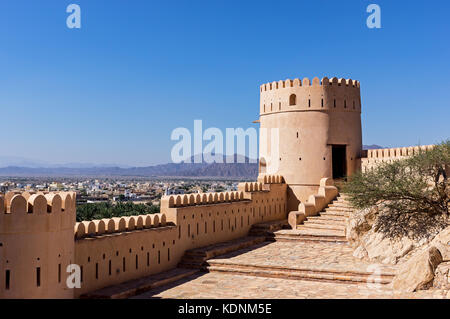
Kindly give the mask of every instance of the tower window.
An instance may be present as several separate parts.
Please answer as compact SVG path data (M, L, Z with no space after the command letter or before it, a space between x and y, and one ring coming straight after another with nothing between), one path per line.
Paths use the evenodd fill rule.
M334 107L336 107L336 99L334 99Z
M295 94L291 94L289 98L289 105L296 105L296 96Z
M346 100L344 100L344 108L346 108L347 107Z
M279 110L281 110L281 102L279 102Z
M321 107L324 107L324 101L322 97L321 102Z
M6 270L5 277L5 289L8 290L10 289L10 282L11 274L10 270Z
M311 107L311 101L312 100L308 99L308 107Z
M38 267L36 269L36 283L37 287L40 287L41 285L41 269L42 268Z

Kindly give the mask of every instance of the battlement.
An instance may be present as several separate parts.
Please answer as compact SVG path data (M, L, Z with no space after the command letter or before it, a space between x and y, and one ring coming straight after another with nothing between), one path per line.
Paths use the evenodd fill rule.
M114 218L79 222L75 224L75 235L76 239L86 238L87 237L100 236L106 234L119 233L145 229L149 229L166 226L166 214L149 214L147 215L143 215L123 217L118 217Z
M70 227L71 223L75 221L76 210L75 206L76 202L75 198L76 194L72 192L47 193L41 192L34 193L30 192L9 192L4 195L0 193L0 232L4 234L26 231L29 232L35 232L56 231Z
M314 77L312 81L306 77L301 80L297 78L293 80L289 79L283 80L266 83L260 86L260 92L281 89L286 88L293 87L324 86L350 87L360 88L360 82L356 80L349 79L339 78L334 77L330 79L328 77L324 77L320 80L318 77Z
M296 111L319 111L361 112L360 89L360 82L355 80L333 77L331 80L325 77L320 80L316 77L311 81L307 78L282 81L267 83L260 86L260 114L263 115L275 113L280 113Z
M407 147L395 148L375 149L367 150L367 158L374 158L372 159L381 158L404 157L412 156L431 149L435 145L426 145L424 146Z
M197 194L173 195L167 196L163 196L161 200L161 209L166 208L183 207L199 205L208 205L231 202L243 201L250 199L244 194L247 192L259 192L269 190L264 184L279 184L284 182L283 176L266 175L258 179L260 182L251 182L239 183L238 187L238 191L222 192L217 192Z
M30 214L57 213L75 210L75 192L63 192L59 193L39 192L9 192L4 195L0 193L0 213L5 213L7 214L24 212Z
M2 275L0 282L0 298L69 298L73 298L73 291L67 288L61 277L66 267L74 262L74 238L73 229L76 218L76 192L9 192L4 195L0 194L0 245L2 257L0 261L0 268ZM2 281L8 273L8 283Z
M177 195L163 196L161 200L161 208L167 208L180 207L200 205L208 205L229 202L234 202L244 200L244 196L243 192L219 192L211 193L193 194Z
M407 147L395 148L375 149L367 150L367 156L361 158L361 168L362 172L367 172L374 169L379 165L383 163L387 163L395 161L400 159L409 157L432 149L435 145L425 145L423 146Z

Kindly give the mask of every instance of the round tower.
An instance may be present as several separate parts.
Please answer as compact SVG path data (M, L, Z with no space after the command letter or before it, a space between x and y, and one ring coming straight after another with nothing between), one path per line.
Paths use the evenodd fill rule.
M0 194L0 298L74 298L74 290L67 287L66 282L68 274L66 270L68 265L74 263L74 229L76 217L75 192L47 193L38 193L32 194L27 192L21 193L10 192L5 195Z
M259 171L260 177L266 174L273 174L282 175L288 185L288 211L296 211L299 203L307 200L309 195L317 193L320 179L326 177L337 179L350 175L356 170L360 169L362 144L360 83L350 79L324 78L320 80L316 77L311 81L307 78L281 81L264 84L260 88L260 162Z

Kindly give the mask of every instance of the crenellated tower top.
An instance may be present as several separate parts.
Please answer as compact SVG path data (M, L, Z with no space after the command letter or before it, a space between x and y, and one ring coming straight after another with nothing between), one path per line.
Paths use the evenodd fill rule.
M291 80L291 79L276 81L264 84L260 86L260 114L263 115L277 112L318 110L327 111L332 111L361 112L360 87L359 81L348 79L334 77L330 79L325 77L321 80L315 76L312 81L308 78L298 79Z

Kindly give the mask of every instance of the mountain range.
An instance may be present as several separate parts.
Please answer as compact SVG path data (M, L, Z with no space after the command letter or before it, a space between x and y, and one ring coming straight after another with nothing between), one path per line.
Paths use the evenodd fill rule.
M172 163L141 167L127 167L122 165L104 164L75 163L61 164L51 164L41 161L35 161L18 157L0 157L0 176L21 177L66 176L106 176L117 177L124 176L131 177L135 176L140 177L210 177L233 178L248 178L255 179L258 174L258 164L246 157L234 155L234 163L226 163L224 155L218 155L223 157L223 163L193 163L194 156L191 159L191 163ZM362 149L375 149L384 147L377 145L364 145ZM237 163L238 158L243 163Z
M88 166L84 165L66 165L39 166L37 163L29 161L27 166L15 165L11 165L0 168L0 176L23 177L58 176L125 176L130 177L134 176L145 177L212 177L235 178L256 178L258 171L258 164L250 161L247 157L241 157L234 154L234 163L226 163L225 156L222 156L224 163L208 163L204 162L200 163L194 163L194 157L191 158L191 163L172 163L141 167L125 167L106 165L101 166L97 165ZM238 159L242 162L238 163Z

